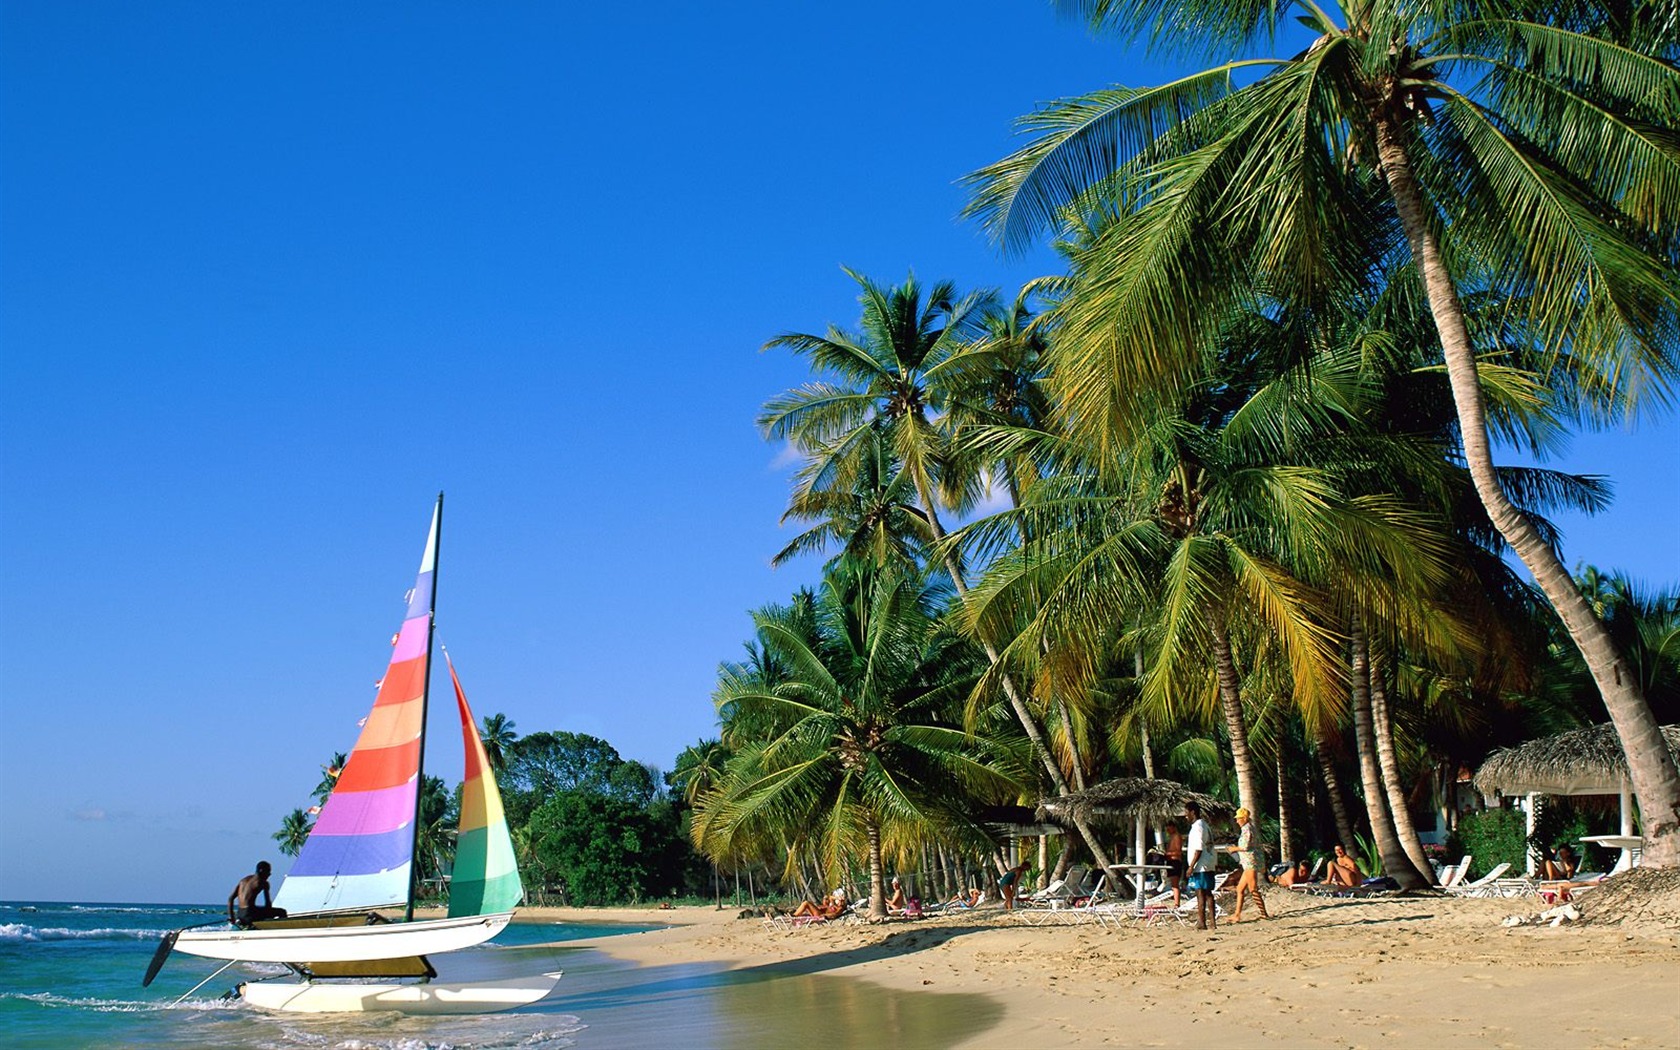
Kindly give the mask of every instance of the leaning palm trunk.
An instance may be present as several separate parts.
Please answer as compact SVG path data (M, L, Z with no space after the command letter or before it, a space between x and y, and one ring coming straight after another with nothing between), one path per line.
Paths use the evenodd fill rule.
M1402 847L1416 869L1432 882L1433 867L1429 862L1411 816L1410 808L1403 788L1394 741L1384 675L1374 652L1369 662L1373 724L1378 762L1396 832Z
M1240 805L1249 810L1252 818L1257 820L1259 815L1258 799L1259 794L1242 705L1240 687L1228 635L1217 612L1210 608L1209 612L1219 695L1232 750L1233 764L1237 779Z
M1314 749L1325 786L1333 817L1341 843L1349 849L1354 848L1355 828L1347 807L1339 776L1329 746L1329 734L1321 731L1319 741Z
M1430 881L1417 870L1399 840L1385 800L1386 794L1377 757L1372 710L1367 637L1359 616L1354 614L1351 633L1352 710L1364 798L1374 839L1384 867L1384 873L1398 882L1403 889L1414 889L1429 885Z
M1647 866L1680 867L1680 775L1637 678L1555 552L1501 488L1493 464L1475 356L1463 311L1440 251L1437 234L1425 208L1400 129L1400 119L1389 112L1374 114L1379 157L1403 228L1422 279L1441 342L1458 419L1465 462L1478 495L1491 520L1534 577L1578 647L1600 693L1624 750L1634 793L1638 796L1644 832L1644 858Z

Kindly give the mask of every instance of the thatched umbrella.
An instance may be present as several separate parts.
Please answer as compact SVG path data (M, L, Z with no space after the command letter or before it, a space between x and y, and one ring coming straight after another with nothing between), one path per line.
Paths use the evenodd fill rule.
M1477 789L1487 796L1512 795L1542 795L1564 796L1617 794L1621 801L1621 834L1630 837L1632 832L1628 768L1618 735L1610 723L1577 729L1493 752L1476 772L1474 780ZM1660 727L1670 752L1680 761L1680 725ZM1533 808L1529 808L1530 833L1532 834Z
M1158 821L1183 815L1186 802L1195 802L1207 817L1228 817L1234 809L1229 804L1170 780L1146 778L1119 778L1101 783L1082 792L1042 798L1036 812L1038 819L1068 827L1077 816L1094 826L1122 830L1141 821Z
M1514 795L1541 794L1563 796L1620 793L1629 782L1627 764L1618 735L1610 723L1577 729L1492 752L1475 774L1475 786L1485 795ZM1680 758L1680 726L1663 726L1661 731L1671 752Z
M1130 827L1134 832L1135 862L1143 863L1145 824L1183 815L1186 802L1196 802L1205 816L1222 818L1230 815L1232 808L1229 804L1170 780L1147 778L1117 778L1096 785L1082 792L1042 798L1036 812L1038 819L1066 827L1081 819L1093 827L1124 830Z

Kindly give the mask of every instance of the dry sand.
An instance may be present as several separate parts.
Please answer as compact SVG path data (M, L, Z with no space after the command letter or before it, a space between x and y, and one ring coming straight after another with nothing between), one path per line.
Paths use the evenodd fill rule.
M1002 1007L996 1021L960 1046L1302 1046L1680 1047L1680 883L1643 894L1643 912L1625 925L1594 914L1589 893L1577 900L1587 920L1554 928L1542 925L1503 926L1505 916L1538 913L1540 901L1459 899L1437 896L1335 901L1272 890L1274 919L1222 925L1212 934L1164 923L1111 929L1096 925L1030 926L999 909L884 924L843 923L779 931L730 909L528 909L521 917L554 921L666 921L670 929L582 942L637 965L712 963L738 970L859 978L891 989L982 994Z

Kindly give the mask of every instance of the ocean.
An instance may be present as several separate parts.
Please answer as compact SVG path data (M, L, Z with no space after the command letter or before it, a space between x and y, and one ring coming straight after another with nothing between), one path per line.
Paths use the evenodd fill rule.
M387 1014L329 1017L269 1014L220 997L242 979L275 972L275 968L235 966L177 1005L175 1001L217 970L221 962L174 953L149 988L141 988L142 977L161 936L171 929L217 921L223 910L214 906L0 901L0 1046L11 1048L148 1047L345 1047L402 1050L467 1046L541 1048L573 1046L585 1025L575 1014L545 1006L499 1015L424 1018ZM505 930L487 951L532 955L532 970L566 968L564 953L534 945L650 929L656 926L517 923Z
M556 992L536 1005L507 1013L457 1017L418 1017L395 1014L309 1015L267 1013L221 995L241 981L276 971L238 965L212 978L221 962L174 953L148 989L139 985L160 937L170 929L215 922L223 911L216 906L34 902L0 902L0 1045L11 1050L73 1050L77 1048L272 1048L276 1050L496 1050L502 1048L606 1050L663 1046L692 1048L821 1045L827 1050L884 1046L941 1048L981 1034L1002 1012L983 996L894 991L869 982L823 974L834 961L814 957L801 964L732 970L713 964L630 965L589 947L566 947L565 941L658 929L658 925L516 922L480 951L523 954L521 969L566 971Z

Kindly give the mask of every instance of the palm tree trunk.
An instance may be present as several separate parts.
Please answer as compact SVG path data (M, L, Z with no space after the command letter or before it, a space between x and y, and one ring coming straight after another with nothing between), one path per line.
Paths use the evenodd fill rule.
M1293 863L1295 855L1293 851L1293 823L1285 765L1285 737L1280 733L1277 743L1275 769L1278 788L1277 807L1279 846L1278 861Z
M1155 779L1155 774L1152 747L1147 726L1140 716L1139 725L1141 750L1146 779ZM1144 671L1142 650L1134 651L1134 673L1137 680L1141 681Z
M1637 678L1569 574L1559 556L1505 494L1495 474L1474 350L1459 299L1442 256L1437 235L1415 178L1397 117L1384 109L1374 114L1378 153L1403 228L1422 279L1441 342L1458 419L1466 466L1478 495L1491 520L1534 577L1581 652L1620 738L1644 825L1644 864L1656 867L1680 867L1680 774Z
M870 902L869 913L872 921L883 920L887 917L885 888L881 846L881 831L878 821L869 817L865 823L868 845L868 854L870 881Z
M1371 704L1368 644L1363 624L1356 613L1351 624L1353 719L1365 802L1373 834L1386 874L1397 881L1403 889L1423 888L1431 883L1414 867L1398 838L1385 801L1386 795L1377 758Z
M1045 769L1057 794L1062 797L1070 793L1067 779L1047 743L1044 732L1008 673L1003 671L999 677L1000 684L1011 707ZM1098 863L1106 868L1111 863L1097 836L1082 817L1074 816L1073 821L1076 829ZM918 489L918 494L922 502L936 543L946 536L936 511L931 492ZM960 600L967 602L968 588L954 551L946 556L945 565ZM998 665L1001 654L989 638L981 636L980 640L991 665Z
M1322 732L1315 751L1325 785L1334 820L1341 843L1350 850L1355 849L1355 829L1347 807L1338 772L1335 767L1334 757L1329 748L1328 731Z
M1377 754L1381 774L1387 793L1389 808L1400 843L1413 865L1429 882L1433 882L1433 867L1429 862L1411 816L1408 800L1404 791L1394 741L1384 674L1374 651L1370 659L1371 703Z
M1075 791L1084 791L1087 786L1080 754L1070 714L1065 703L1058 698L1054 702L1066 744L1073 787Z
M1213 647L1220 700L1231 744L1233 763L1237 779L1240 805L1249 810L1252 819L1259 819L1258 786L1248 740L1246 722L1241 701L1240 685L1226 628L1218 613L1210 608L1209 615L1213 637Z

